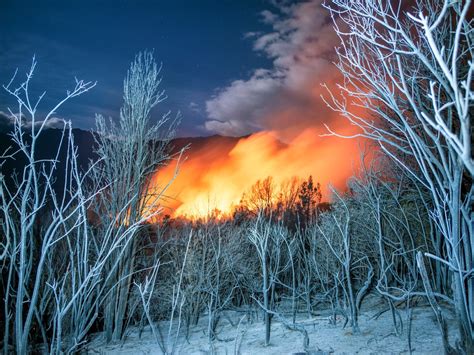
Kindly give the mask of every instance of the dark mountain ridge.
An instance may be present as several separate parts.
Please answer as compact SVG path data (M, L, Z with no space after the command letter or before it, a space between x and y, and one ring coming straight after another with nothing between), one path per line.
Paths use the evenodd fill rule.
M176 152L187 146L188 148L184 155L197 154L210 147L218 147L225 154L233 148L242 137L229 137L216 135L205 137L181 137L171 140L169 145L171 152ZM74 142L78 150L78 158L79 166L83 169L87 168L90 161L96 159L94 148L95 143L92 132L79 129L73 129ZM41 135L37 143L37 149L36 153L38 159L51 159L55 157L60 142L63 131L60 129L47 129ZM12 184L12 175L20 173L27 162L23 154L20 152L13 158L8 158L3 160L0 170L8 183ZM15 144L12 140L11 133L7 131L0 131L0 156L10 147L10 152L15 151ZM63 142L59 156L58 171L56 178L55 188L62 186L64 182L64 178L61 173L65 168L64 162L66 158L66 150ZM25 133L25 139L29 139L28 133Z

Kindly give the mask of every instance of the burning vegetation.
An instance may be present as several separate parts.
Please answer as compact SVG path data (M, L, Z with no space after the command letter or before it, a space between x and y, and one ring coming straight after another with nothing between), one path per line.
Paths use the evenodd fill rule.
M327 201L330 196L328 184L332 184L337 188L344 188L347 179L357 167L357 142L329 137L321 137L321 133L313 129L307 129L285 144L278 137L278 132L262 132L238 139L216 136L197 142L196 147L192 145L184 154L184 158L180 163L172 162L164 168L159 170L151 180L149 186L150 191L163 189L163 182L169 181L174 174L178 164L179 173L167 191L163 201L164 213L175 217L204 218L210 215L230 218L235 212L244 210L255 211L263 202L269 207L290 209L295 208L303 181L311 177L317 182L320 199ZM178 141L175 148L181 148L184 142Z

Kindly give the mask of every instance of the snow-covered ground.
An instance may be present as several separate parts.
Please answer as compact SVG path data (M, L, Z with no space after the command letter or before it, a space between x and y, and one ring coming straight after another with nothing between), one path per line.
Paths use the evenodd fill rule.
M365 305L359 320L360 334L354 334L348 324L344 330L342 318L335 326L329 322L329 311L323 311L318 315L310 318L306 315L300 315L297 322L304 325L308 332L310 341L308 354L400 354L409 353L407 335L408 323L406 310L400 309L404 327L401 336L395 334L391 313L387 311L375 318L386 307L379 298L372 297ZM217 328L219 340L210 341L207 332L207 317L202 317L198 325L191 328L187 341L183 334L177 339L174 354L289 354L304 353L302 333L289 330L276 320L272 322L271 342L269 346L264 346L264 327L262 315L250 317L241 312L227 311L221 319ZM411 337L412 351L416 354L443 354L440 332L433 313L428 305L420 305L412 309ZM152 334L151 329L147 326L139 338L138 332L131 332L123 343L105 345L102 335L97 335L88 347L89 353L110 354L163 354ZM451 342L455 336L453 314L446 310L445 314L449 325ZM165 321L160 325L164 335L167 335L167 325Z

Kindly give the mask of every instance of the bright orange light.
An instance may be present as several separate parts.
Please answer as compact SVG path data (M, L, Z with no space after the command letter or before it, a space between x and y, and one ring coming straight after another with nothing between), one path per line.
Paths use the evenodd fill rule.
M239 203L243 193L258 181L270 176L277 186L294 177L306 179L312 174L314 181L321 183L323 199L328 199L328 183L332 184L338 188L344 188L346 179L354 173L354 169L359 162L357 141L332 137L321 137L319 132L312 128L308 128L284 144L277 137L277 132L267 131L254 134L248 137L239 139L236 143L228 138L222 137L208 138L203 145L199 144L188 151L186 160L181 163L178 176L166 192L167 198L161 203L170 209L169 215L193 218L205 217L211 214L224 215L230 214L235 206ZM173 175L176 168L175 164L170 164L152 177L149 192L160 191ZM345 129L344 133L350 133Z

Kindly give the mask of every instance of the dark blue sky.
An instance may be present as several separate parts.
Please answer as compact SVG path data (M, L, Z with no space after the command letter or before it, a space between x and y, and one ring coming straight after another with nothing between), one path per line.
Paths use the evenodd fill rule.
M210 99L217 90L240 78L248 78L255 68L266 68L271 66L271 59L252 50L253 40L244 38L245 33L269 31L269 26L261 22L261 10L273 8L268 1L260 0L167 0L155 1L133 0L95 0L42 1L0 0L0 83L6 83L17 66L21 75L28 69L32 55L36 54L38 65L32 91L47 90L47 97L42 106L45 110L63 95L66 89L73 86L74 75L81 79L98 81L97 87L90 92L69 102L57 116L73 119L75 127L92 128L95 112L116 118L121 104L122 81L130 62L138 51L153 48L156 58L164 64L162 85L169 97L154 113L155 117L170 109L175 112L181 110L183 118L179 135L197 135L209 133L200 127L206 119L205 102ZM5 111L7 106L14 107L14 101L2 90L0 97L0 110Z

